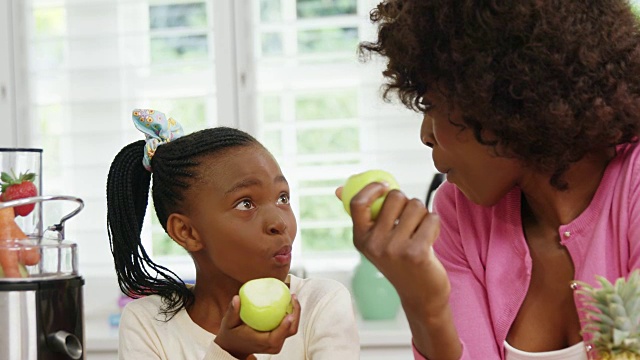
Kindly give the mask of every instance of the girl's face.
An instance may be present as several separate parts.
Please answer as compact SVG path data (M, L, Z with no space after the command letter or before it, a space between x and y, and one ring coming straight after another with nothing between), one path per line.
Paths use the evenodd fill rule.
M432 155L435 167L439 171L446 174L447 180L457 186L465 195L469 199L478 205L489 206L494 205L515 186L522 175L522 168L516 160L496 156L492 147L480 144L475 138L472 130L459 125L464 124L461 113L456 108L451 106L441 94L435 91L425 94L425 101L433 106L424 117L421 129L421 141L432 148Z
M201 166L206 169L202 173L203 180L197 181L191 188L188 199L193 205L188 211L188 215L204 246L194 257L197 261L198 272L206 274L220 274L242 283L252 279L264 277L273 277L284 280L289 272L292 246L297 230L296 220L289 202L289 186L278 164L269 152L257 145L230 148L204 161Z

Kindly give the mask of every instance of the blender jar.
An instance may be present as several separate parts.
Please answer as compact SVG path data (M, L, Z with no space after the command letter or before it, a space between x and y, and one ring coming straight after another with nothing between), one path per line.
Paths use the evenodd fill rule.
M22 191L24 190L9 189L7 184L26 175L33 174L28 177L35 187L35 192L23 193L23 197L32 197L42 194L42 149L28 148L0 148L0 179L4 185L1 190L0 201L5 201L14 200L11 193L15 191ZM27 236L41 237L43 233L42 212L42 208L41 203L37 202L13 210L18 214L15 219L17 224Z
M23 238L0 238L0 282L42 280L50 278L62 278L78 276L77 243L65 240L65 222L83 210L84 203L81 199L68 196L37 196L29 198L0 202L0 212L10 207L14 208L30 204L62 200L77 202L77 208L62 218L59 223L47 227L42 236L27 235ZM0 226L14 226L9 219L1 219ZM11 232L1 231L0 235L5 235ZM4 212L1 216L8 216Z

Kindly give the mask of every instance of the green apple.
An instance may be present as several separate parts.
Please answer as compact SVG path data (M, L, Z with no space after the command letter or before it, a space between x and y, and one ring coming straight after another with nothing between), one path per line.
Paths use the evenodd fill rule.
M259 278L247 282L239 289L240 305L240 309L239 316L244 323L250 327L258 331L270 331L278 327L278 326L286 315L292 312L291 295L290 291L287 285L279 279L273 278Z
M18 263L18 267L20 274L22 278L26 278L29 277L29 274L24 264L20 263ZM3 269L1 265L0 267L0 278L5 278L5 274Z
M394 177L389 172L382 170L369 170L364 172L350 176L343 187L341 197L343 205L347 213L351 215L350 205L351 199L367 185L374 182L385 182L389 185L387 193L374 201L371 206L371 219L375 220L379 213L388 191L400 188L398 183Z

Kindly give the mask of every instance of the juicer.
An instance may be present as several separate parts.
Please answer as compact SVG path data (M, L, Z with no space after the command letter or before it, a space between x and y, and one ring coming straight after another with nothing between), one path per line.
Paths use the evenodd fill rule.
M84 280L78 272L77 245L65 239L65 222L80 212L84 206L84 202L79 198L68 196L34 196L20 199L0 202L0 210L33 204L37 207L32 214L36 219L22 219L16 215L15 222L27 237L23 239L0 239L0 360L69 360L85 359L84 346L85 342L83 306L83 290ZM58 223L47 227L42 226L42 202L64 201L76 203L75 209L61 218ZM4 271L2 264L13 269L17 266L20 273ZM4 164L0 160L0 170Z

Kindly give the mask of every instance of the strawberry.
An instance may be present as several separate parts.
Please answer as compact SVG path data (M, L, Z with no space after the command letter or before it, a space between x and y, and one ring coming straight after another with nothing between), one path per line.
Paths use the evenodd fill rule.
M37 189L33 182L36 176L34 173L26 173L20 174L17 178L14 173L12 176L5 172L2 172L0 176L1 183L0 181L2 195L0 199L5 202L8 201L31 197L37 196ZM29 204L25 205L14 207L15 214L21 216L28 216L33 210L36 204Z

